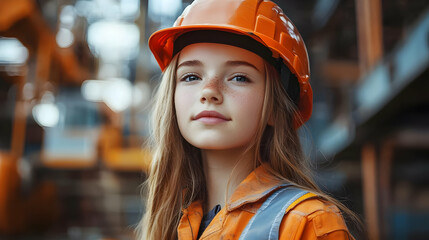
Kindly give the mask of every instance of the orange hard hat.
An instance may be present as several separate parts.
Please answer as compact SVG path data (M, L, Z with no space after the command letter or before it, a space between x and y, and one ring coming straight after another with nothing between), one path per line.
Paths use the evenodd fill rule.
M240 46L251 39L260 55L260 46L269 50L270 57L280 62L293 74L291 79L295 79L290 83L286 84L286 90L297 105L301 120L295 122L297 127L310 118L312 110L312 91L309 81L310 73L308 56L306 48L302 38L296 27L276 4L267 0L196 0L188 6L178 18L173 27L160 30L152 34L149 40L149 46L162 71L166 68L176 53L181 50L177 48L178 39L184 44L196 42L217 42ZM191 35L187 40L183 41L184 35ZM233 35L238 36L236 43L229 43L235 41ZM291 92L295 92L296 100L291 96ZM253 50L253 47L242 47L246 49ZM227 34L224 37L219 33ZM196 39L200 36L200 40Z

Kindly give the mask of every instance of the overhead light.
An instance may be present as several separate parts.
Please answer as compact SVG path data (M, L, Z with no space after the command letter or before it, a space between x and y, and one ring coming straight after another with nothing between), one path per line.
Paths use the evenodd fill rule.
M81 89L82 94L83 98L89 101L96 102L101 102L103 99L103 93L106 82L105 80L87 80L83 82Z
M58 107L53 103L41 103L33 107L32 112L33 116L35 120L40 126L45 127L54 127L58 124L60 115Z
M67 5L63 7L60 13L60 14L59 18L61 26L71 29L75 23L76 13L75 7L70 5Z
M55 97L53 93L49 91L46 91L43 95L40 101L40 103L33 107L32 112L33 117L38 124L43 127L53 127L57 126L58 123L60 118L60 114L59 110L57 106L54 102L55 102Z
M20 64L18 65L24 64L27 60L29 53L26 47L24 47L20 41L18 39L14 38L4 38L0 37L0 64Z
M89 80L85 81L82 85L82 94L85 99L89 101L98 102L104 102L111 109L116 112L121 112L125 110L131 106L133 102L133 93L134 89L130 81L126 79L122 78L113 78L106 80Z
M138 17L140 13L140 1L138 0L120 0L120 4L121 14L122 18L125 18L134 19Z
M74 40L74 36L72 32L69 29L65 28L60 28L56 36L56 41L59 47L60 46L62 48L66 48L71 46L73 44Z
M108 80L103 92L103 100L112 110L116 112L120 112L125 110L131 105L132 101L132 86L129 80L125 79L117 78L115 79Z
M159 16L164 16L175 17L181 8L182 6L182 1L178 0L149 0L148 5L149 11L149 15L152 16L152 15Z
M95 2L86 0L78 0L75 4L76 14L82 17L90 18L94 11L98 9Z
M91 24L89 27L87 36L91 51L95 56L103 58L107 62L112 61L132 59L136 57L139 49L140 31L137 25L133 23L129 23L114 21L101 21Z

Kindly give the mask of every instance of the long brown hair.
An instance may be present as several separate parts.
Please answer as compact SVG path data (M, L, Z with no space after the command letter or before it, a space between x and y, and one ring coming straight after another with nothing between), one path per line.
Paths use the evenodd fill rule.
M199 149L189 144L181 135L177 123L174 105L174 95L176 83L176 72L178 55L176 56L165 70L155 98L152 116L153 131L152 140L153 158L147 181L144 185L146 194L146 212L138 228L138 240L177 239L177 228L181 215L181 210L197 199L204 201L206 194L204 173ZM266 82L264 103L259 127L252 142L246 151L255 151L254 169L263 163L266 168L273 176L296 184L319 195L323 199L335 204L353 218L356 218L354 214L340 203L320 190L312 179L310 169L302 150L297 131L294 127L294 121L300 121L296 108L281 85L278 74L273 66L265 63Z

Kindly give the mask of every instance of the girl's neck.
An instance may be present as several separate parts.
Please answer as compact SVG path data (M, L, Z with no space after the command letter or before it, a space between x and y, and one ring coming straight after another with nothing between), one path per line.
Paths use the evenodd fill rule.
M253 169L253 163L254 155L252 149L244 154L243 155L244 149L233 149L231 150L202 150L202 155L207 191L207 200L204 212L208 211L218 204L224 207L225 200L230 197L235 189L247 176Z

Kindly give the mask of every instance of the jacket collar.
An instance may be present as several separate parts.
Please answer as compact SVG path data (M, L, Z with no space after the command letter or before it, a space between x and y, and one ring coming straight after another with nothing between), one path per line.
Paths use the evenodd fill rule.
M276 178L267 172L267 171L263 164L250 173L238 186L228 201L226 207L227 211L232 211L246 204L256 202L265 197L283 185L287 183L282 180L277 178Z

